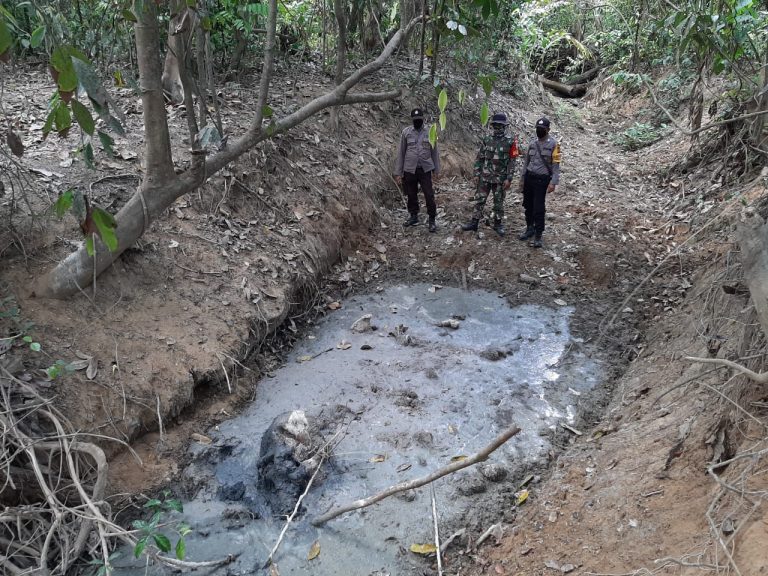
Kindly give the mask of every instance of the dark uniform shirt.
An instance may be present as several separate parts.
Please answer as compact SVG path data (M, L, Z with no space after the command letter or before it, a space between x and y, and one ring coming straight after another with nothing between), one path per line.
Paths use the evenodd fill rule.
M532 139L525 152L521 175L524 180L526 173L533 174L539 176L551 176L551 184L555 185L559 184L561 155L559 143L555 139L548 135L544 141L537 138Z
M415 173L417 168L421 168L426 172L433 171L437 174L440 169L439 157L437 146L432 147L429 141L429 125L425 124L419 131L412 126L406 127L402 132L397 157L395 175L402 176L404 172Z
M483 138L475 161L474 172L475 177L480 177L482 181L489 183L501 183L512 178L515 170L517 159L519 155L516 137L504 135L498 137L494 135L488 135Z

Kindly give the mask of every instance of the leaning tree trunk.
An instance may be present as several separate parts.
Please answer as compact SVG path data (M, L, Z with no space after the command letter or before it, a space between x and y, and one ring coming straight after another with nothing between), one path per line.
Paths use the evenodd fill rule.
M750 218L739 224L738 233L744 278L749 290L759 320L764 333L768 339L768 200L757 207L756 213Z
M159 37L155 10L153 2L143 2L147 12L137 15L138 21L135 27L142 94L144 106L146 176L139 190L116 215L118 247L111 253L98 238L94 239L96 254L93 258L88 255L84 244L36 282L35 293L43 297L66 298L86 286L144 233L151 221L159 216L179 197L194 190L209 177L262 141L287 131L324 109L347 104L388 101L401 96L401 90L382 92L348 94L350 90L364 78L381 69L420 20L415 19L404 29L397 32L376 59L358 69L331 91L315 98L296 111L276 121L267 128L262 127L273 63L277 9L277 0L270 0L267 34L258 101L253 122L247 131L225 149L206 159L202 153L192 154L192 167L178 176L174 174L161 85L161 67L159 57Z

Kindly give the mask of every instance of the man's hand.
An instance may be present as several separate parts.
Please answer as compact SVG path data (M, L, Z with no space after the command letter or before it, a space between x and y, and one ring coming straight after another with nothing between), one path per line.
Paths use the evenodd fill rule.
M503 188L504 190L508 190L511 186L511 181L509 180L505 180L503 184Z
M555 190L557 185L550 183L547 188L547 193L553 193Z
M439 174L438 174L434 172L432 174L432 179L433 183L435 183L439 182L440 178Z
M398 186L402 186L402 176L398 176L400 175L396 176L395 177L395 181Z
M521 180L518 186L518 191L519 193L523 193L524 191L524 182L522 181Z

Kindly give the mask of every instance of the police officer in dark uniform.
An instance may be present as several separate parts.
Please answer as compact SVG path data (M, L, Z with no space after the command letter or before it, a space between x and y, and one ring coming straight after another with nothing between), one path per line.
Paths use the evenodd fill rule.
M505 230L503 224L505 191L510 187L519 153L516 136L508 136L505 131L508 124L506 113L495 113L492 117L490 124L492 133L483 138L475 160L474 173L476 180L475 208L471 220L462 226L463 231L477 231L488 196L492 193L494 218L493 228L499 236L505 236Z
M545 116L536 121L536 138L530 142L524 156L521 174L520 189L523 194L523 206L525 210L526 229L517 237L522 241L531 239L529 245L536 248L542 247L542 236L545 226L546 194L554 191L559 183L561 155L559 143L549 135L550 122Z
M404 226L413 226L419 223L418 216L419 210L418 189L420 185L424 195L429 219L429 232L436 232L436 207L432 177L437 178L440 166L437 146L432 146L429 140L429 126L424 124L424 114L422 109L416 108L411 111L412 126L405 128L402 132L396 160L395 177L398 185L402 185L407 197L407 207L410 215Z

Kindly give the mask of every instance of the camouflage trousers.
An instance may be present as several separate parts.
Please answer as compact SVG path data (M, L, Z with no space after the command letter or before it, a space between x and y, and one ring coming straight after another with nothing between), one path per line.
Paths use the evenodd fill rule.
M493 193L493 214L495 219L502 220L504 213L504 203L506 192L503 187L503 183L492 183L481 181L475 194L474 202L475 206L473 215L473 219L480 220L482 219L484 207L489 194Z

